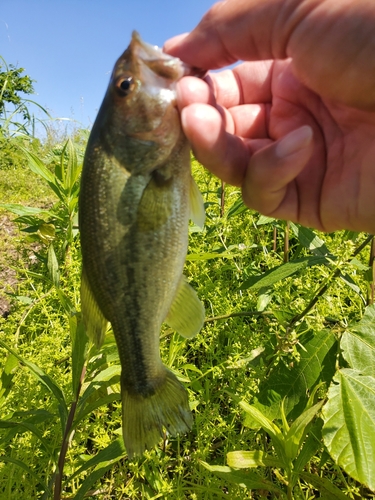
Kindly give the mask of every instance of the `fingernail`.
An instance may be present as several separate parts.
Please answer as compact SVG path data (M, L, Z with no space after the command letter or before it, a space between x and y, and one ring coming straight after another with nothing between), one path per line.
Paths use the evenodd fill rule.
M283 158L287 157L296 152L308 146L312 139L313 135L313 131L311 127L306 125L299 128L291 132L284 137L280 140L276 147L276 154L279 158Z

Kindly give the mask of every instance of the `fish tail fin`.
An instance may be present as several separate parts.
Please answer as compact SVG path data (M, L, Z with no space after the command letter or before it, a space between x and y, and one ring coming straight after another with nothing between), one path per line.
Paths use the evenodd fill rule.
M123 435L125 446L130 459L143 454L145 450L154 447L160 441L164 434L164 429L171 435L187 432L191 428L193 420L188 401L187 391L172 372L165 368L162 380L158 379L158 383L154 390L153 394L146 396L129 392L123 384L122 391Z

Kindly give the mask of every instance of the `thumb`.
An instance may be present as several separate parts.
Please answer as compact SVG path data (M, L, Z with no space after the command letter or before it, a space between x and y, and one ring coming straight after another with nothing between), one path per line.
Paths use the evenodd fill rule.
M295 186L292 182L305 167L311 156L313 148L313 132L311 126L302 126L288 134L280 140L256 152L251 158L247 169L242 187L242 196L246 205L266 215L274 216L281 219L297 220L298 212L298 193Z

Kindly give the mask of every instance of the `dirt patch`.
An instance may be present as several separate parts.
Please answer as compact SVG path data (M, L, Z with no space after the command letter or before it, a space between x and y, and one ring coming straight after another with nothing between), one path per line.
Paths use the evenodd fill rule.
M1 244L0 267L0 315L4 317L8 317L10 310L10 303L8 298L6 292L14 293L16 288L17 281L16 272L11 266L18 258L18 252L15 245L15 241L19 231L8 215L4 214L0 216L0 230Z

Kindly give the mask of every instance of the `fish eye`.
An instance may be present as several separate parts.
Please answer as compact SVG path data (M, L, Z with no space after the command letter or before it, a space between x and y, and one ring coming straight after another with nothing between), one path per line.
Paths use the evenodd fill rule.
M124 96L128 95L133 89L134 85L134 81L132 77L128 77L124 78L120 78L117 83L117 87Z

